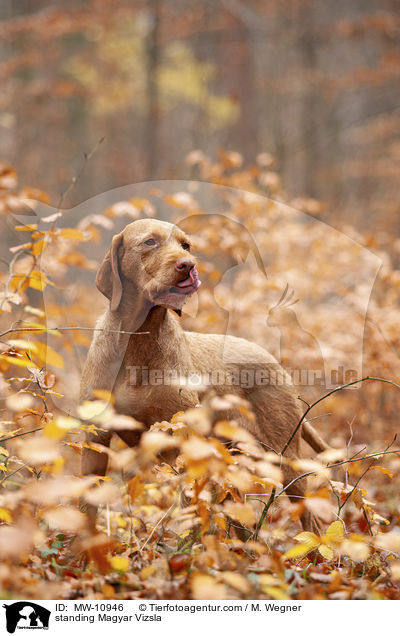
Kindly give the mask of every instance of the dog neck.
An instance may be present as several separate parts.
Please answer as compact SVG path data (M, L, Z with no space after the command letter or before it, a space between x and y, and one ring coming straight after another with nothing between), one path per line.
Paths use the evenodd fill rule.
M154 306L150 310L137 335L131 335L127 346L126 359L130 366L141 366L148 369L164 369L186 370L191 367L190 356L179 320L174 311L164 306Z

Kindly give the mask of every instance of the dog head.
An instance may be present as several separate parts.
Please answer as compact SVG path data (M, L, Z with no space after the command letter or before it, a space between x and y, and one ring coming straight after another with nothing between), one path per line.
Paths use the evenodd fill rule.
M162 305L179 311L188 297L199 289L200 283L195 260L191 254L191 241L177 226L155 219L141 219L126 226L122 232L113 237L112 244L97 274L96 286L111 302L111 310L116 311L120 305L124 293L141 296L154 305Z

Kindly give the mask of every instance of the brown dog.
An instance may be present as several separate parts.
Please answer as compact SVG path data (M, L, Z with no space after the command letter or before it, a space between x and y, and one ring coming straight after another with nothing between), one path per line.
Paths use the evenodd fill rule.
M113 238L111 246L97 274L96 286L111 302L98 323L83 371L80 400L90 399L94 389L104 389L114 392L116 412L133 416L148 427L156 421L169 420L176 411L197 405L199 401L196 390L169 382L148 382L150 370L159 373L173 371L184 376L194 372L208 375L217 370L218 383L212 388L219 394L234 393L250 402L255 416L254 422L242 417L241 424L269 449L279 453L301 417L299 406L288 377L273 357L262 348L243 339L230 336L184 332L176 313L180 311L186 299L198 289L200 284L194 258L190 254L191 244L189 238L176 226L159 220L147 219L133 222ZM82 467L83 474L106 474L107 454L84 449ZM303 437L318 453L328 447L307 422L302 429ZM220 377L242 377L250 371L261 381L257 385L245 386L240 383L220 382ZM304 496L305 480L298 480L288 490L289 497L294 500ZM131 431L118 431L118 435L130 446L138 444L139 434ZM109 431L97 436L88 435L88 440L108 446L112 437ZM285 456L294 457L299 455L299 433L288 448ZM284 470L286 484L297 475L287 466ZM312 524L311 516L305 513L302 520L303 526L309 529ZM115 333L122 332L142 332L138 334Z

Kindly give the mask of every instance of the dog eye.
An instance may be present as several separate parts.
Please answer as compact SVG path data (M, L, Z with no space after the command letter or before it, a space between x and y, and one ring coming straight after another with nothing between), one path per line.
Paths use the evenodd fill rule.
M155 239L151 238L150 238L145 241L144 242L145 246L146 245L152 246L157 244L156 243Z
M189 243L185 242L182 243L182 248L185 250L189 251L191 246L190 245Z

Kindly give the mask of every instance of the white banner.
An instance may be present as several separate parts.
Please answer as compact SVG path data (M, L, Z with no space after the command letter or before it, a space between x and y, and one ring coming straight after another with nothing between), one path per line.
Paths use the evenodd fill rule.
M214 634L216 630L229 630L229 636L248 636L250 630L269 633L273 630L292 630L296 636L304 634L308 636L338 636L345 626L347 635L352 630L368 629L365 633L371 634L389 623L390 619L397 621L399 608L397 602L379 601L317 601L281 602L267 600L229 601L182 601L178 600L164 601L146 600L114 601L85 600L71 601L5 601L0 613L1 633L22 636L21 630L32 630L45 631L51 634L73 634L77 636L104 633L131 634L182 634L189 630Z

